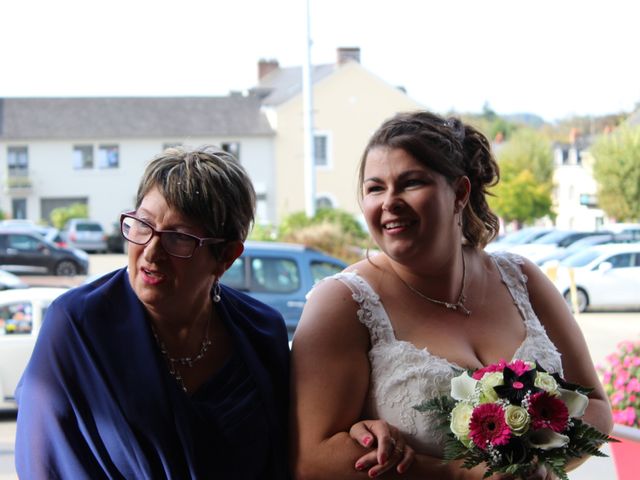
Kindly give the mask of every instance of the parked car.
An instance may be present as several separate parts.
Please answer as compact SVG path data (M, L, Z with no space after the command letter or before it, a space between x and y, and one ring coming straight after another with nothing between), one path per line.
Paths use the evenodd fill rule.
M603 233L598 231L555 230L527 244L514 246L507 249L509 251L523 256L534 262L560 249L566 248L576 241L586 237Z
M553 231L553 228L543 227L526 227L519 230L509 233L498 239L497 239L490 243L485 247L485 251L490 252L506 250L512 246L530 243L540 237Z
M589 247L603 244L616 243L631 243L640 240L640 238L636 239L630 234L624 234L604 233L604 234L588 236L578 240L565 248L559 248L550 254L540 258L535 263L545 268L550 266L554 266L559 262L572 255Z
M68 220L61 232L62 239L72 248L77 248L89 252L106 253L108 249L107 242L107 236L102 226L99 222L87 219L76 218Z
M578 310L582 312L588 309L623 309L640 308L640 243L624 243L600 245L588 248L565 259L559 264L554 283L567 302L571 305L571 272L574 276Z
M343 261L302 245L281 243L248 241L242 254L223 276L221 280L224 284L244 292L278 310L284 317L290 341L297 325L306 300L305 296L317 281L341 271L348 265Z
M25 288L29 286L23 282L19 277L11 273L4 270L0 270L0 291L3 290L18 288Z
M21 231L13 229L0 230L0 268L4 269L13 273L41 273L57 275L70 276L87 273L89 264L88 255L83 251L76 249L61 248L43 238L38 234L31 231Z
M44 317L44 313L53 300L66 291L66 288L44 288L33 287L29 288L0 291L0 409L16 409L14 394L15 389L24 369L27 364L31 354Z

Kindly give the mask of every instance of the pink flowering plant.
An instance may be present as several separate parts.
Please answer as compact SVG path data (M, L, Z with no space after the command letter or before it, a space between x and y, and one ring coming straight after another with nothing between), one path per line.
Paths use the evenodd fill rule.
M602 383L610 401L614 422L620 424L640 428L640 341L623 341L618 344L617 351L607 356L605 365L600 365L596 368L601 376Z
M435 413L447 435L444 453L444 461L463 459L463 467L470 469L482 463L486 464L485 478L497 473L509 474L517 478L526 478L538 464L543 464L561 479L568 480L566 465L570 458L586 455L607 456L598 449L602 442L616 441L580 420L587 406L590 389L567 382L557 374L549 374L537 363L515 360L510 363L502 361L474 371L465 371L451 380L451 395L434 398L415 407L418 411Z

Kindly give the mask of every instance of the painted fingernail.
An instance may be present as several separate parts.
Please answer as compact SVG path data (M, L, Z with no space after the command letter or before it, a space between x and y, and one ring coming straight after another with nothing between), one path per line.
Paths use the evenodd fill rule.
M363 444L368 447L371 443L373 439L369 436L365 436L362 441L363 441Z
M369 474L370 477L373 478L377 476L378 472L376 471L370 471Z
M404 466L400 465L399 466L398 464L397 471L399 474L403 474L404 472Z
M364 468L364 464L361 462L357 462L355 465L355 469L358 470L362 470Z

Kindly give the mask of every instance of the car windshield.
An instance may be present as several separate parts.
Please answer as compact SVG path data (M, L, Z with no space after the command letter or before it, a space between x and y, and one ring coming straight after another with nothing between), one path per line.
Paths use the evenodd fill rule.
M567 267L582 267L586 265L592 261L600 255L599 251L589 250L585 250L577 253L568 257L559 263L561 265Z
M553 231L535 240L530 243L541 244L556 244L566 237L571 234L569 232L561 231Z

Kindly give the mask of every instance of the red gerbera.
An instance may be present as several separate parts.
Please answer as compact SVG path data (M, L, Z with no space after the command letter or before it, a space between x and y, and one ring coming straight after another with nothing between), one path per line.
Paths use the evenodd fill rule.
M548 428L556 432L561 432L566 429L569 418L569 413L567 408L563 401L551 395L547 391L542 391L531 396L528 410L531 417L531 425L534 430L544 428Z
M511 434L509 427L505 421L503 407L497 404L488 403L477 406L473 411L469 425L471 438L475 445L481 449L486 449L488 445L507 445Z
M498 372L502 372L507 364L505 360L501 359L498 363L492 364L477 370L473 372L472 377L477 380L481 380L483 376L488 373Z

